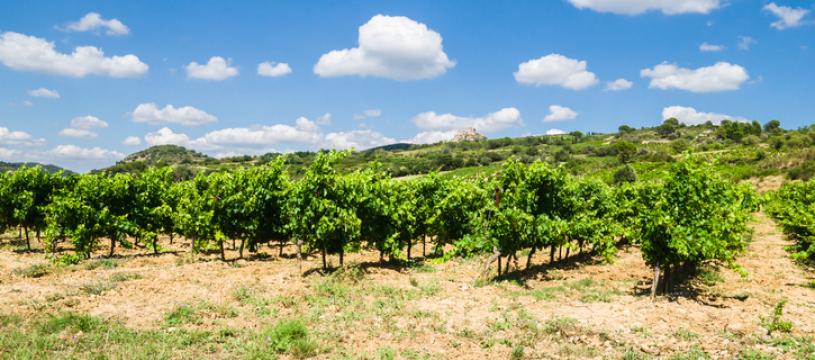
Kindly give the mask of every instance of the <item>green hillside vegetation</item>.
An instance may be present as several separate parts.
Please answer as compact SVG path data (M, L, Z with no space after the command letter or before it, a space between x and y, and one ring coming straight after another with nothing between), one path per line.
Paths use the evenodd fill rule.
M62 171L66 174L73 174L73 172L55 165L47 164L41 164L28 162L22 163L14 163L4 162L0 161L0 172L12 171L24 166L29 167L35 166L39 165L40 166L49 173L56 173Z
M352 153L337 164L339 171L360 170L372 162L377 162L393 176L400 177L439 172L444 176L473 176L495 172L507 158L513 157L526 164L541 160L552 164L565 163L573 174L597 177L609 183L622 180L636 176L648 178L658 176L673 162L687 152L717 159L717 168L728 178L740 180L755 176L784 175L792 179L808 179L815 175L815 127L810 126L794 130L783 130L779 121L771 120L767 124L724 121L721 125L705 124L685 127L673 118L656 127L635 129L626 125L619 126L619 132L606 134L575 132L559 135L491 139L479 141L449 142L425 145L395 144ZM171 165L176 179L189 179L199 172L207 173L266 164L283 155L293 177L303 176L306 167L315 159L316 152L271 153L255 156L250 155L217 159L173 144L152 147L129 156L115 165L99 171L114 173L138 173L150 166Z

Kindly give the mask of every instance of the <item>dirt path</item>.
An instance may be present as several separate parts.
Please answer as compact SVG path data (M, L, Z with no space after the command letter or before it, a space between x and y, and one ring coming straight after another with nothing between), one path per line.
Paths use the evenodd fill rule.
M745 268L748 274L747 283L742 287L766 304L774 304L783 299L789 301L784 313L801 332L811 333L815 332L815 325L810 321L815 310L815 290L806 287L813 279L813 269L805 269L800 265L794 263L785 248L793 243L784 236L770 217L762 212L755 214L752 226L753 232L753 241L749 244L746 254L739 258L738 263ZM722 285L726 289L737 291L745 281L727 281Z

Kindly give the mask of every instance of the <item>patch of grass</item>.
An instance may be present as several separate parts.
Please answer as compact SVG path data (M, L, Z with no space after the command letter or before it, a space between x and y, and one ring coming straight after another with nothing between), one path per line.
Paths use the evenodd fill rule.
M415 350L403 350L401 353L402 358L406 359L407 360L424 360L431 359L430 355L426 353L421 353ZM452 346L456 347L455 345Z
M691 341L695 340L699 338L699 335L685 328L680 328L674 332L673 335L675 338L686 341Z
M468 339L474 339L477 335L477 333L472 329L468 327L465 327L461 329L455 334L460 337Z
M593 302L605 302L607 303L612 301L614 297L620 294L618 290L614 289L601 289L591 288L586 290L582 293L580 297L580 301L588 303Z
M503 314L495 320L488 323L489 328L493 331L502 331L510 329L513 325L513 323L506 314Z
M173 357L184 358L197 358L212 357L209 344L215 344L217 339L207 331L188 331L181 329L171 332L151 330L135 330L129 329L116 322L107 321L88 315L69 312L37 316L31 319L8 322L0 321L0 357L12 359L68 358L87 359L103 358L130 359L148 359ZM227 353L225 357L236 357L236 354ZM231 343L239 340L230 340L228 348L232 348Z
M411 270L418 273L431 273L436 271L436 268L431 264L427 262L411 262L410 265Z
M232 294L233 298L243 305L252 307L256 315L260 317L266 317L271 315L276 312L270 307L272 300L263 297L257 290L243 286L234 289ZM292 304L282 304L283 306L288 307L296 305L296 300L286 298L286 300L290 300Z
M111 275L108 280L102 280L84 284L79 287L79 291L87 295L100 295L105 292L116 288L118 283L141 278L141 275L136 273L122 272Z
M567 317L556 317L546 321L543 328L544 333L551 335L563 335L572 332L578 328L578 324L576 319Z
M797 358L809 360L815 358L812 354L815 354L815 343L811 337L799 337L787 335L783 335L785 336L769 338L766 342L786 354L794 354Z
M254 295L254 291L249 288L241 286L241 287L237 288L232 292L233 298L243 304L247 304Z
M473 287L478 288L484 287L489 285L492 284L492 280L490 279L486 279L482 277L480 277L476 279L473 284Z
M340 268L333 272L329 277L334 280L345 283L355 284L363 280L365 276L365 272L359 264L351 264Z
M63 266L79 264L83 259L82 255L74 253L72 254L64 254L53 258L53 262L57 265L63 265Z
M551 287L547 287L535 289L529 293L537 300L551 301L556 299L568 290L562 286L553 286Z
M653 336L653 333L647 328L639 326L635 326L630 330L634 333L639 334L644 337L649 337Z
M580 291L588 289L595 286L596 282L591 278L585 278L569 283L568 286L569 288Z
M194 307L186 304L180 305L175 307L175 308L165 315L164 320L166 325L171 326L177 326L187 324L200 322L200 316Z
M709 286L715 286L716 284L724 282L724 279L721 273L715 269L711 268L705 268L700 271L697 277L704 285Z
M23 268L16 269L12 271L13 274L19 276L27 278L37 278L45 276L51 272L51 267L47 264L33 264L33 265Z
M213 315L218 318L234 318L238 316L238 312L233 308L225 304L217 304L203 303L198 305L198 312Z
M182 304L177 306L165 315L165 325L170 326L177 326L189 324L201 324L204 318L233 318L238 316L238 312L233 308L224 304L212 304L205 302L193 305L187 304Z
M684 353L676 354L670 357L671 360L691 360L710 359L710 355L699 348L698 345L693 345L691 349Z
M97 259L91 261L85 262L83 267L87 270L93 270L101 268L106 269L112 269L118 267L120 261L117 259Z
M775 358L775 357L760 350L754 349L743 349L739 352L738 359L745 360L771 360Z
M775 332L790 333L792 329L792 323L789 321L783 319L783 310L785 305L787 301L785 299L780 301L774 306L773 313L768 317L761 317L761 325L767 329L768 335L772 335Z
M114 274L110 276L110 281L115 283L128 281L132 280L141 279L142 277L140 274L131 272L119 272Z
M526 358L524 352L525 348L521 345L516 345L512 350L510 357L513 360L521 360Z
M43 321L39 321L36 325L37 330L42 333L49 334L58 334L66 330L85 333L95 331L104 326L103 322L99 319L88 315L69 313L62 313L64 314L50 315Z
M301 320L296 319L294 320L286 320L280 321L274 325L262 331L262 336L268 346L268 350L280 354L288 354L295 358L304 358L316 355L317 351L317 345L315 341L310 338L309 333L305 325Z
M87 295L100 295L103 293L116 287L116 283L109 281L95 281L97 282L88 283L84 284L79 287L79 291Z
M433 281L423 284L418 282L415 278L411 278L410 281L411 285L419 290L424 297L429 297L433 296L437 294L441 291L438 281Z
M394 360L396 357L396 351L391 348L387 347L382 347L377 350L379 360Z
M65 298L67 294L60 292L56 292L50 294L45 297L46 302L53 302L58 301Z
M566 294L573 294L583 302L611 302L615 296L619 295L621 291L598 282L591 278L584 278L576 281L569 282L563 285L549 287L532 290L530 294L538 300L542 300L549 301L554 300Z
M622 356L622 360L649 360L650 358L648 355L640 351L631 349L626 349Z
M11 326L15 326L19 325L22 321L22 319L19 315L13 314L0 314L0 327Z
M323 306L335 304L343 305L347 304L350 300L351 287L347 284L336 279L329 277L318 281L313 286L315 293L306 297L307 302L312 306Z
M596 348L590 345L577 343L579 344L564 343L560 349L559 354L566 358L593 358L597 357L598 353Z
M811 289L815 289L815 280L809 280L804 286L807 288Z

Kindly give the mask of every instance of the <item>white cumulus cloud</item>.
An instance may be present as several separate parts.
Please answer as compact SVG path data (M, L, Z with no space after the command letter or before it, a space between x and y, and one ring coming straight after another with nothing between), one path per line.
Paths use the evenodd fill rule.
M0 35L0 63L14 70L46 73L79 78L91 75L109 76L117 78L138 76L147 73L149 67L133 54L107 57L101 49L91 46L77 46L71 54L65 54L57 51L53 42L49 42L44 39L14 32L6 32Z
M562 135L566 134L566 132L562 130L553 128L554 129L550 129L545 132L545 135Z
M443 74L455 66L455 62L449 59L443 48L441 35L423 24L403 16L376 15L359 28L358 47L331 51L322 55L314 67L315 74L324 77L349 76L372 76L400 80L413 80L434 78Z
M780 6L773 2L771 2L763 7L764 10L769 12L778 17L777 21L773 22L770 26L776 29L781 30L800 26L804 24L804 17L811 11L804 8L794 8L786 6Z
M422 130L446 131L457 130L470 127L475 128L477 132L488 133L499 131L509 127L522 125L522 120L520 111L516 108L512 107L507 107L480 117L470 117L460 116L448 113L444 114L438 114L434 112L426 112L416 115L413 120L414 124Z
M355 149L360 150L380 146L396 143L394 138L387 137L380 133L369 129L341 132L336 132L325 134L325 141L330 147L338 149Z
M318 119L314 121L317 125L330 125L332 121L332 114L330 113L326 113L316 118Z
M323 138L316 123L304 117L300 117L295 122L295 126L284 124L278 124L246 128L227 128L214 131L208 133L198 140L201 143L218 146L263 146L274 145L282 143L319 144Z
M191 143L189 138L186 134L180 133L176 133L168 127L163 127L157 131L148 133L144 136L145 143L151 146L160 145L167 145L169 144L183 146L190 146Z
M749 50L752 45L757 43L757 41L751 37L747 36L738 36L738 45L739 49L744 50Z
M702 42L704 43L700 44L699 49L702 52L718 52L723 51L725 47L722 45L710 44L706 42Z
M722 120L743 121L748 121L741 117L715 113L699 112L694 107L674 106L670 106L663 109L662 114L662 119L676 118L681 123L688 125L696 125L703 124L709 121L714 124L720 124Z
M652 11L658 11L666 15L675 15L692 13L703 14L707 14L720 7L720 0L568 0L572 5L580 9L588 9L599 12L620 14L627 15L637 15Z
M0 159L7 161L17 161L19 160L21 155L21 151L14 149L0 147Z
M257 65L257 71L258 75L266 77L280 77L292 73L292 69L290 67L288 63L263 62Z
M73 118L70 123L72 128L84 129L108 128L108 123L94 116L87 115Z
M191 106L184 106L176 108L175 106L169 104L160 109L153 103L141 103L133 111L131 115L133 120L140 123L147 123L152 125L163 124L178 124L188 126L195 126L210 123L217 121L217 117L207 113L204 111Z
M553 122L560 121L571 120L575 119L579 114L573 110L569 108L558 105L550 105L549 108L549 114L544 117L543 122Z
M85 139L94 139L99 135L95 132L90 130L84 129L68 128L60 130L59 135L65 137L69 137Z
M587 71L587 62L569 58L559 54L550 54L537 59L530 60L519 65L518 71L513 74L517 82L522 84L540 86L560 86L567 89L576 90L581 90L592 86L596 84L598 80L594 73Z
M130 146L140 145L142 140L138 137L134 136L127 136L122 142L123 145Z
M162 128L155 132L150 132L144 136L145 143L150 146L157 145L173 144L187 147L221 156L234 156L240 154L255 154L273 151L281 147L297 147L310 149L327 148L347 149L354 148L360 150L373 147L395 143L397 140L370 129L324 133L320 127L320 120L324 115L313 120L302 116L295 119L294 124L277 124L227 128L210 131L199 137L193 138L183 133L178 133L167 127ZM139 143L134 143L125 145L135 145Z
M719 62L711 66L694 69L681 68L674 64L663 63L652 68L641 70L641 76L651 78L649 87L663 90L670 89L677 89L699 93L705 93L738 90L742 84L750 78L746 70L741 66L725 62Z
M449 141L453 139L459 130L450 130L448 131L424 131L420 132L413 137L409 139L403 141L407 143L420 144L430 144Z
M222 81L238 75L240 71L236 68L231 66L229 60L219 56L212 56L206 64L199 64L196 62L192 62L186 66L187 77L191 79L195 79L217 81Z
M607 82L605 90L608 91L619 91L631 89L633 86L632 82L624 78L620 78L613 81Z
M92 129L106 128L108 127L108 123L94 116L88 115L73 118L71 121L70 126L60 131L59 136L89 139L94 139L99 135Z
M13 131L6 127L0 127L0 145L9 145L32 146L41 145L45 143L45 140L41 138L36 140L31 134L23 131Z
M86 159L120 159L124 157L123 153L98 147L88 148L84 148L74 145L59 145L48 151L47 154L55 157L81 160Z
M368 119L377 118L381 116L383 112L379 109L369 109L362 112L363 113L354 114L353 117L354 120L364 120Z
M77 22L70 23L65 26L66 31L86 32L103 28L107 30L106 34L116 36L129 34L130 30L127 26L117 19L113 19L105 20L99 13L91 12L84 16Z
M46 88L40 88L28 91L28 94L33 97L38 97L54 99L58 99L61 97L59 93L55 90L51 90Z

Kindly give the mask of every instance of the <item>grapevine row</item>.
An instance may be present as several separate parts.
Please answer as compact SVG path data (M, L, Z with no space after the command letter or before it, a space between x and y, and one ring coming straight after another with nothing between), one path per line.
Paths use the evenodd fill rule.
M519 267L519 254L526 254L526 268L532 265L535 253L547 253L551 263L574 252L590 251L612 261L620 241L640 245L645 261L655 269L654 292L661 277L666 285L672 271L713 259L733 265L736 256L745 246L746 221L756 207L752 190L718 178L707 165L688 159L676 163L663 181L626 183L613 188L600 181L570 175L566 169L539 162L528 165L509 159L499 173L479 180L445 179L433 174L412 179L394 179L376 165L350 173L338 173L335 165L347 152L321 152L300 179L290 179L283 157L263 166L222 173L202 174L189 181L173 182L171 168L153 168L136 175L121 174L51 175L39 168L23 168L0 175L0 230L17 227L28 236L29 230L44 234L45 251L61 261L79 261L105 245L112 257L118 247L132 247L141 243L155 253L160 253L159 235L182 236L191 242L193 253L216 248L225 261L225 241L239 241L239 257L258 251L258 245L279 241L281 255L284 244L293 241L297 246L297 254L320 253L324 269L328 267L327 256L336 254L342 267L345 253L365 248L378 250L382 259L411 259L419 242L424 256L431 238L432 253L439 256L485 256L484 271L497 261L499 275ZM58 255L59 243L71 243L72 255Z
M771 193L767 198L766 210L781 226L785 234L797 242L793 247L793 257L800 261L810 261L815 259L815 178L804 182L787 183L775 192Z

